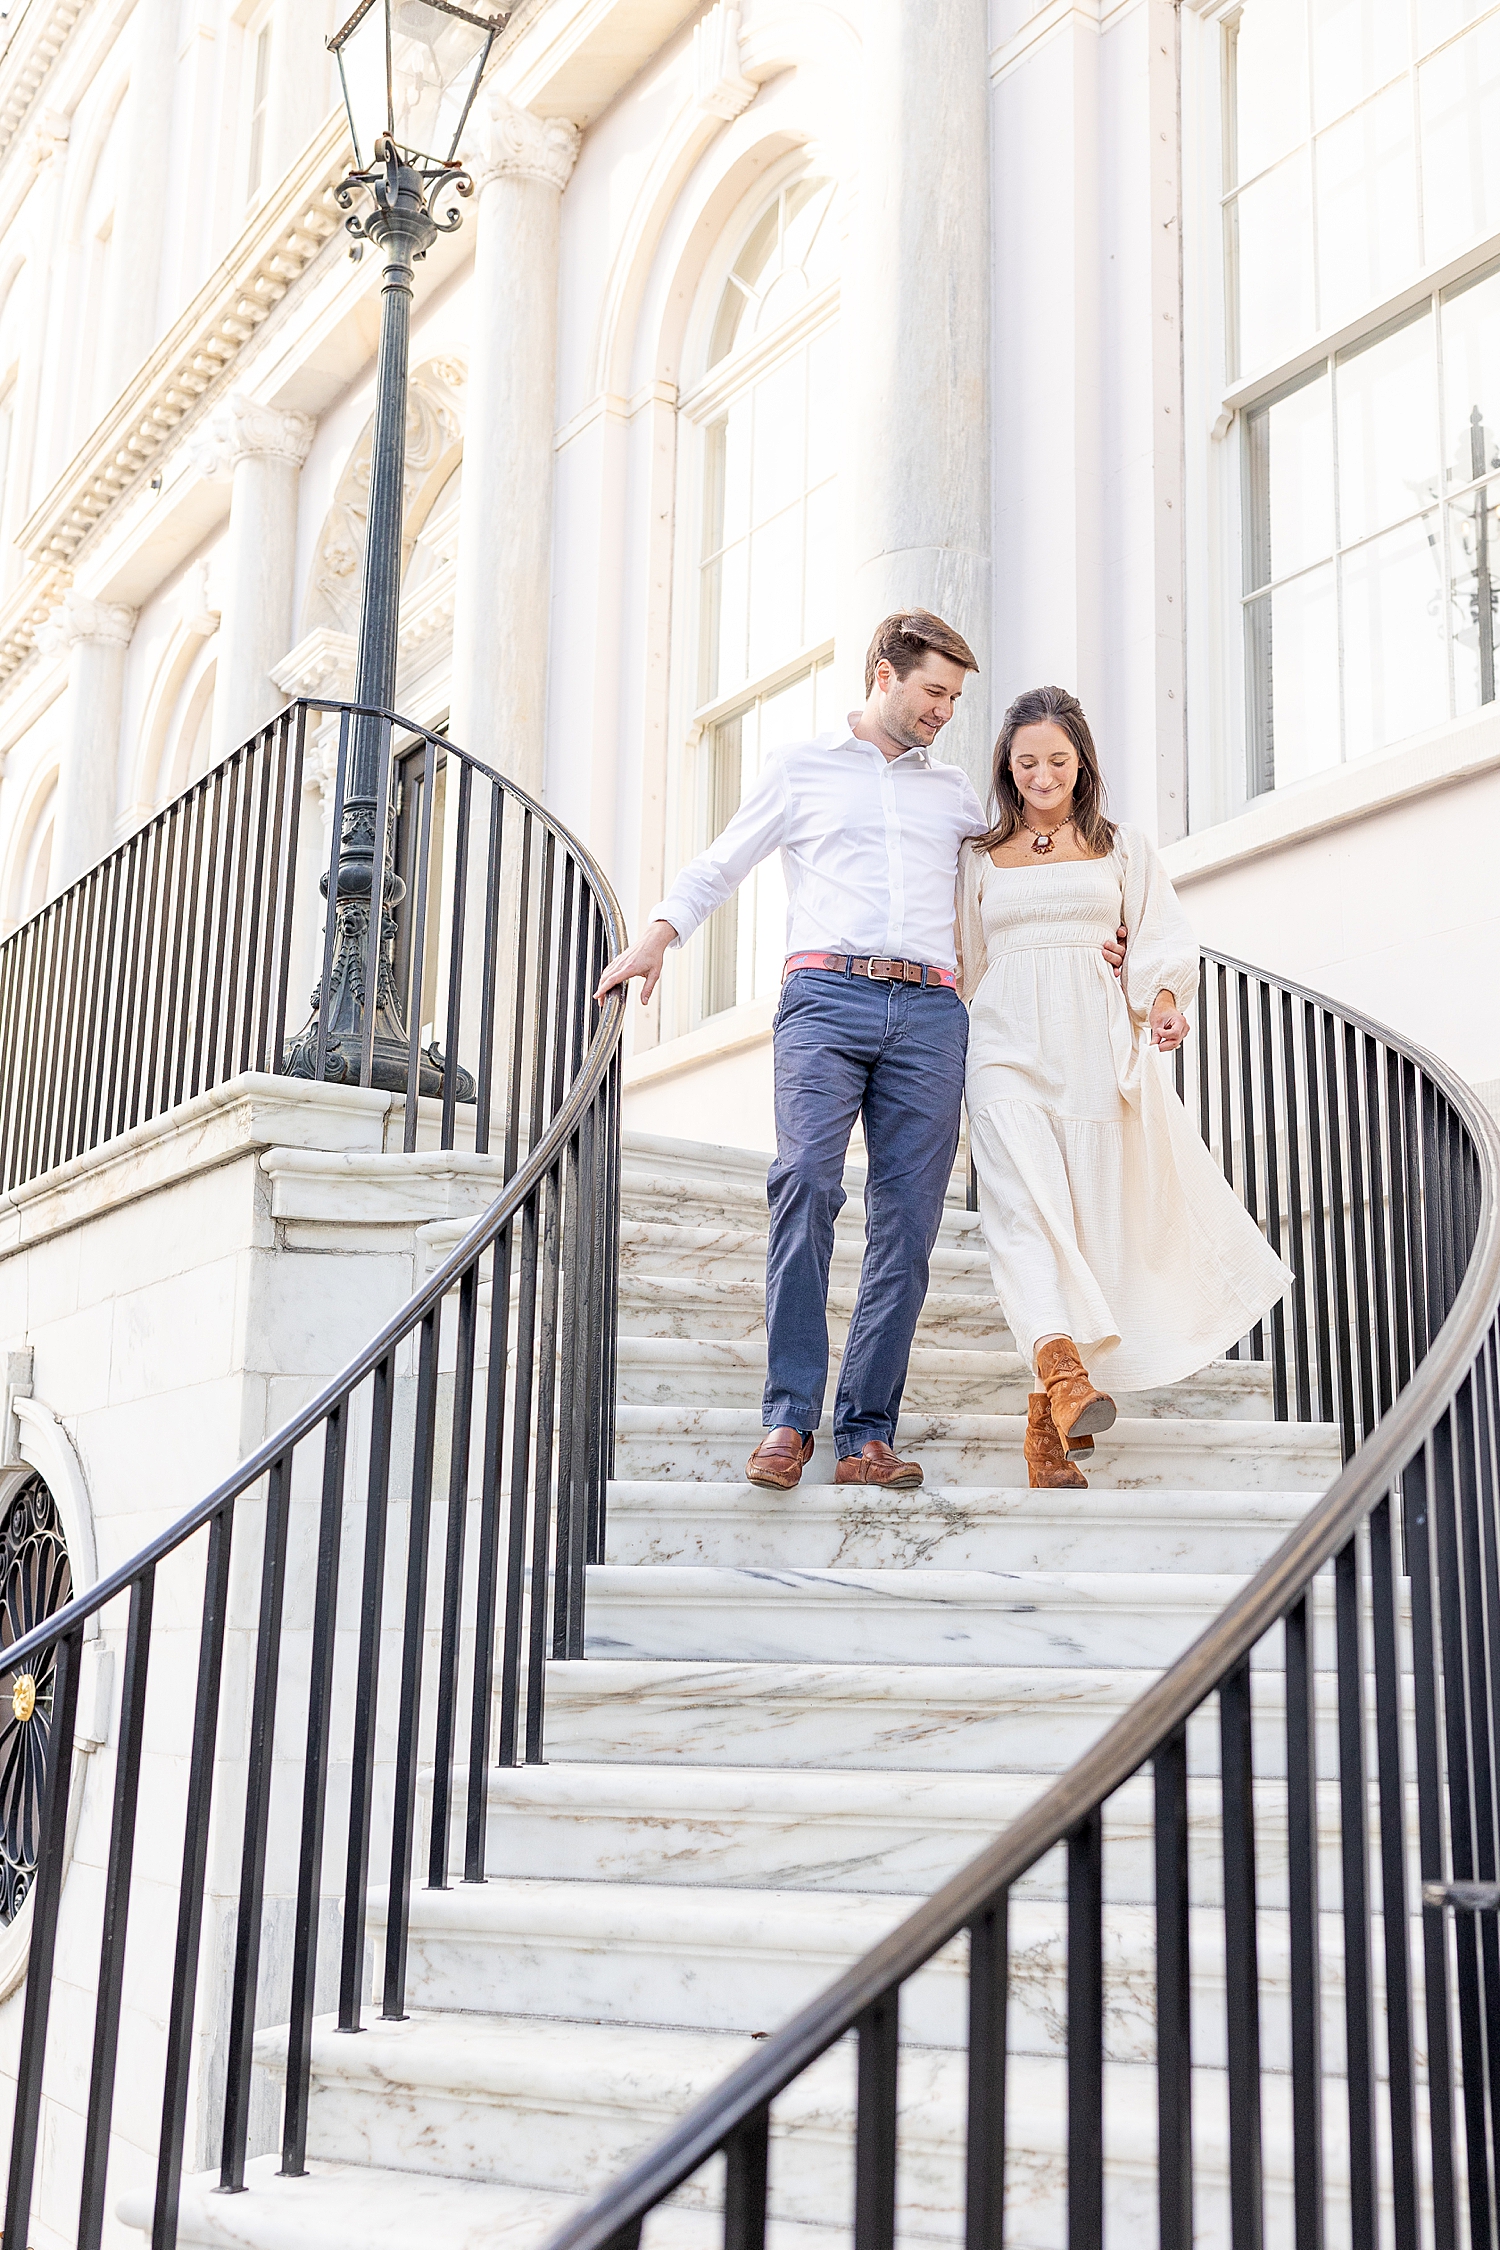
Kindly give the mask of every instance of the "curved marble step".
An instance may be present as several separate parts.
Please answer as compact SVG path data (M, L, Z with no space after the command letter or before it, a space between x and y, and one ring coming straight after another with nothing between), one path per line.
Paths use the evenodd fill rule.
M910 1901L893 1895L497 1879L438 1891L414 1888L409 1903L406 2003L409 2012L462 2012L477 2018L472 2037L477 2054L496 2015L750 2034L770 2033L884 1938L910 1912ZM1009 2049L1014 2056L1066 2054L1066 1904L1058 1899L1014 1898L1010 1915ZM1155 2060L1155 1917L1151 1905L1109 1902L1104 1907L1104 2046L1108 2060L1149 2063ZM902 2038L917 2046L963 2050L967 2038L968 1946L961 1934L905 1984L901 2007ZM1286 1912L1264 1905L1257 1919L1262 2058L1270 2074L1290 2069L1290 1947ZM1225 2068L1223 1922L1216 1909L1193 1909L1194 2058L1211 2068ZM1324 2075L1340 2076L1343 2065L1342 1917L1328 1910L1321 1919ZM385 1922L384 1895L371 1891L368 1922L378 1991ZM345 2035L333 2047L340 2068L363 2069L354 2042ZM1381 1942L1376 1931L1375 2005L1382 2005ZM256 2042L263 2058L275 2056L279 2035L270 2031Z
M618 1401L630 1405L761 1405L766 1375L766 1348L762 1337L731 1338L639 1336L626 1332L618 1341ZM964 1411L1025 1415L1033 1377L1023 1358L1012 1350L920 1343L912 1350L904 1394L904 1411L924 1415ZM1273 1420L1273 1372L1269 1363L1219 1360L1173 1387L1116 1395L1121 1414L1131 1418ZM840 1351L833 1350L828 1393L835 1392Z
M1087 1472L1090 1485L1122 1491L1144 1488L1323 1493L1340 1468L1338 1431L1330 1425L1122 1418L1099 1440ZM737 1482L764 1429L759 1412L751 1408L670 1408L626 1405L617 1409L615 1474L628 1480ZM901 1415L897 1447L921 1461L926 1478L934 1485L1025 1486L1024 1417L997 1414ZM836 1463L827 1415L803 1484L832 1482Z
M756 1277L722 1280L678 1273L622 1272L618 1289L621 1333L696 1341L706 1338L764 1339L764 1270ZM920 1340L951 1342L967 1348L1006 1349L1012 1344L1010 1329L992 1293L971 1288L948 1289L938 1276L925 1301L915 1331ZM829 1337L841 1345L853 1312L857 1282L853 1272L847 1282L834 1282L828 1293Z
M736 1482L615 1481L609 1486L606 1545L610 1565L645 1563L846 1568L1251 1572L1270 1556L1316 1498L1304 1492L1213 1492L1149 1487L1122 1497L1107 1486L1080 1491L1030 1491L1023 1486L929 1485L907 1492L807 1482L787 1493Z
M1083 1753L1159 1676L1154 1668L1046 1665L1010 1666L630 1660L596 1659L547 1667L547 1755L550 1761L644 1764L693 1769L726 1765L840 1772L1056 1773ZM1252 1678L1255 1770L1270 1778L1284 1773L1285 1725L1281 1674L1257 1668ZM1190 1771L1206 1775L1218 1773L1218 1722L1207 1710L1187 1728ZM1336 1730L1320 1713L1319 1758L1336 1761Z
M1051 1774L967 1775L909 1770L878 1773L560 1763L489 1771L485 1868L487 1877L789 1890L846 1890L924 1898L999 1836L1052 1781ZM1110 1900L1150 1905L1155 1887L1152 1780L1143 1774L1117 1792L1104 1811L1104 1889ZM1203 1906L1222 1897L1222 1840L1218 1782L1198 1776L1190 1784L1190 1875L1193 1898ZM1281 1784L1263 1781L1257 1792L1257 1865L1263 1896L1274 1903L1286 1878L1286 1812ZM1342 1830L1337 1783L1324 1783L1319 1794L1320 1883L1330 1900L1338 1895ZM1064 1854L1057 1849L1020 1880L1012 1895L1060 1900L1067 1894ZM466 1772L454 1773L450 1882L458 1881L463 1865ZM1378 1801L1370 1791L1370 1846L1378 1852ZM421 1776L425 1852L432 1775Z
M1179 1572L1135 1573L867 1570L820 1571L770 1567L602 1565L588 1571L585 1645L588 1656L742 1661L1052 1666L1165 1667L1205 1630L1244 1582L1239 1576Z

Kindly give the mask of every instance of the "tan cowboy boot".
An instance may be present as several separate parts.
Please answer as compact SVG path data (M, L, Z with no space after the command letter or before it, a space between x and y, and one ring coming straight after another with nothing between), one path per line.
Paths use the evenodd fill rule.
M747 1480L758 1486L776 1489L791 1489L799 1483L803 1468L812 1457L814 1440L791 1427L778 1427L768 1431L745 1465Z
M1053 1421L1049 1399L1044 1391L1029 1393L1027 1424L1023 1450L1028 1470L1028 1484L1031 1489L1087 1489L1087 1480L1067 1458Z
M1093 1386L1070 1337L1060 1337L1041 1344L1036 1355L1037 1372L1046 1387L1055 1426L1067 1452L1073 1452L1084 1438L1091 1438L1112 1428L1117 1415L1114 1400Z
M860 1483L900 1489L920 1486L924 1480L920 1464L913 1460L900 1458L884 1441L867 1441L859 1456L839 1458L835 1468L835 1482L839 1484Z

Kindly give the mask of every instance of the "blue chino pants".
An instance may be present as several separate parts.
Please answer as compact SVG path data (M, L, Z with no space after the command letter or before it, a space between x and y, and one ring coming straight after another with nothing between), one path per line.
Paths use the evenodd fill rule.
M953 989L878 982L851 973L799 969L786 980L773 1029L777 1155L768 1175L769 1231L767 1270L768 1379L763 1402L763 1423L813 1432L821 1419L828 1370L827 1293L836 1218L844 1203L843 1165L856 1116L862 1119L867 1153L866 1244L857 1297L835 1398L834 1435L837 1456L857 1455L872 1438L893 1444L914 1329L927 1290L929 1265L957 1146L968 1029L967 1011Z

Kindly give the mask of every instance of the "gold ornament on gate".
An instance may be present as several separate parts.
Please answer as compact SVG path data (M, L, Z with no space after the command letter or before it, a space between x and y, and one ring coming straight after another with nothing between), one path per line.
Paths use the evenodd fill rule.
M30 1720L35 1710L37 1695L35 1679L28 1673L23 1673L16 1681L13 1688L11 1700L14 1717L19 1722L24 1723Z

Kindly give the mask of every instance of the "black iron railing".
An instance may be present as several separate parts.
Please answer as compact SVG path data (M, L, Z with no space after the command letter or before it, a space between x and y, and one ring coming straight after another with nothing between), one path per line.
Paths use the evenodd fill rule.
M1500 2070L1500 1952L1494 1919L1467 1910L1491 1898L1500 1856L1500 1140L1486 1112L1442 1064L1348 1010L1237 963L1209 956L1180 1090L1231 1180L1298 1274L1288 1301L1240 1349L1270 1362L1278 1415L1337 1422L1347 1463L1329 1492L1195 1645L986 1851L754 2054L629 2172L554 2235L548 2250L635 2250L646 2217L710 2160L721 2160L724 2250L761 2250L778 2212L853 2230L854 2250L892 2250L904 2207L930 2232L931 2180L906 2193L905 2135L920 2136L921 2102L899 2100L904 1987L953 1940L968 1948L967 2145L962 2226L967 2250L1036 2243L1321 2248L1325 2242L1440 2250L1495 2244ZM778 2097L844 2038L857 2047L852 2199L777 2189ZM1061 2147L1027 2145L1006 2096L1014 2075L1050 2053L1063 2061ZM1018 1986L1010 1956L1010 1902L1021 1884L1058 1903L1058 1983L1041 1991L1035 1922ZM1153 1879L1138 1881L1140 1792L1112 1831L1118 1791L1149 1772ZM1154 1955L1116 1967L1121 1902L1154 1921ZM1155 2156L1154 2214L1127 2203L1112 2182ZM1150 2075L1156 2149L1138 2109L1111 2110L1132 2069ZM1274 1942L1285 1965L1274 2000L1261 1976L1261 1946ZM1155 2014L1154 2057L1130 2044L1142 2010ZM1189 1806L1201 1840L1189 1859Z
M242 2185L251 2128L253 2035L258 2022L290 2025L286 2092L276 2133L288 2172L304 2171L314 2006L356 2030L372 1984L367 1897L384 1892L381 2013L404 2014L410 1887L483 1879L490 1769L541 1756L546 1660L582 1655L584 1565L602 1554L614 1387L621 1001L593 1002L601 966L624 940L616 904L595 863L541 807L449 743L382 716L380 819L391 810L393 758L416 745L427 788L404 989L397 984L394 919L377 916L366 934L365 989L407 1006L404 1143L462 1140L493 1163L494 1201L429 1279L335 1379L177 1523L5 1651L0 1694L47 1736L5 2205L4 2240L29 2242L44 2094L76 2114L90 2016L93 2042L76 2148L76 2214L48 2211L51 2231L92 2250L103 2230L118 2085L128 2085L133 2163L142 2162L140 2115L153 2112L154 2245L170 2250L184 2162L217 2160L226 2191ZM319 1056L347 929L326 932L313 1026L289 1047L285 1010L299 955L317 960L320 856L298 850L298 804L318 714L334 725L331 835L338 837L350 710L316 703L298 707L9 941L8 987L43 1028L67 1013L87 961L103 962L104 996L144 995L128 1042L65 1028L37 1061L13 1042L7 1052L32 1105L12 1147L18 1178L236 1074ZM88 1620L129 1604L103 1885L63 1896L80 1672ZM170 1964L126 1956L143 1884L176 1915ZM429 883L440 890L444 979L423 981ZM237 1645L249 1704L220 1726L227 1663ZM79 1072L84 1096L60 1107L48 1074ZM435 1776L426 1843L418 1823L418 1768ZM66 2004L54 2011L60 1911L66 1924ZM442 852L433 812L438 756L448 773ZM427 992L446 1036L439 1055L420 1018ZM225 2032L207 2049L193 2037L200 2008ZM425 1071L440 1081L430 1105L411 1097Z

